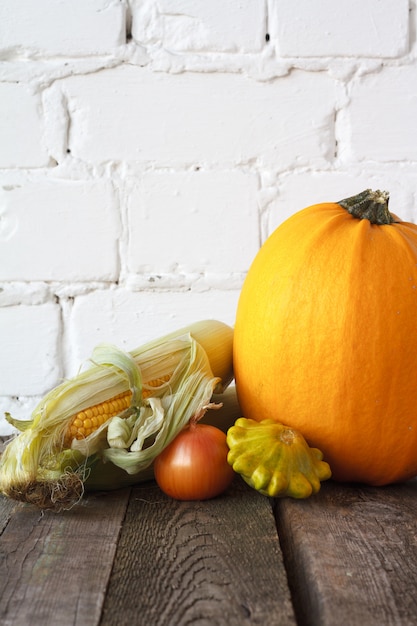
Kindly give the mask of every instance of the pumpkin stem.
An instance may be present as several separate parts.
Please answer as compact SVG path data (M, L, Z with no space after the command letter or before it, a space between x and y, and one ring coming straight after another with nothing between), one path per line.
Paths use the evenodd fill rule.
M357 219L367 219L373 224L383 225L393 223L394 219L388 209L389 193L384 191L367 189L361 193L340 201L337 203Z

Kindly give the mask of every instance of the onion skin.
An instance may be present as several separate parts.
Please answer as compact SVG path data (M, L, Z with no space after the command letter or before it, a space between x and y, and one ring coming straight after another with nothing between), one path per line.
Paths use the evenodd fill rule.
M178 500L205 500L213 498L224 492L230 485L234 477L235 473L227 461L227 457L229 450L226 440L226 434L216 427L206 424L200 424L192 422L180 432L174 440L159 454L154 463L154 473L157 484L166 495Z

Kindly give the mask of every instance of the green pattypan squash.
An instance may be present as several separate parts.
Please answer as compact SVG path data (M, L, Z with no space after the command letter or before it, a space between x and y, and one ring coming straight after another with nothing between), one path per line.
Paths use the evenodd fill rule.
M320 490L321 482L331 477L331 471L329 465L324 461L322 452L316 448L310 448L301 433L272 419L267 419L259 422L251 419L239 418L227 433L227 443L229 447L228 462L233 468L249 485L263 494L272 497L282 497L287 496L299 499L306 498Z

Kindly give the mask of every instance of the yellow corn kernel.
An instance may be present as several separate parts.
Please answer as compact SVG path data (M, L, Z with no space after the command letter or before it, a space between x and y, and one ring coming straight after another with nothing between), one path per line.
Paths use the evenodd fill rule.
M106 421L129 407L131 401L132 393L128 391L118 395L111 399L112 405L107 401L97 405L88 408L77 413L73 418L68 428L66 438L70 441L73 439L80 439L89 435Z
M130 406L132 396L132 392L128 390L103 402L80 411L73 417L67 430L65 441L70 442L74 439L82 439L90 435L109 419L121 413ZM166 375L146 383L146 386L154 388L162 385L170 380L170 375ZM143 389L142 396L144 398L151 396L152 392L150 389Z

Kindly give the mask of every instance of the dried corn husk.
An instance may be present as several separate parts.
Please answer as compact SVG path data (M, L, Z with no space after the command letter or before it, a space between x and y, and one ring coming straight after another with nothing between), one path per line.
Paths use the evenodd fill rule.
M36 407L29 421L14 420L9 414L7 419L21 432L9 442L0 460L0 491L12 498L33 503L40 507L58 510L69 508L83 496L85 485L94 487L109 488L130 484L152 477L152 461L196 413L206 410L214 393L224 389L232 378L232 330L221 322L207 321L190 327L190 331L167 336L129 353L110 345L100 345L94 350L89 368L49 392ZM131 404L124 412L111 418L90 435L67 444L66 435L69 423L76 412L104 401L128 389L132 392ZM153 389L151 398L142 399L143 381L156 379L168 373L171 379ZM212 368L212 361L221 376L214 376ZM203 340L204 348L193 336ZM223 355L221 363L217 362L219 354ZM211 362L206 354L213 354Z

